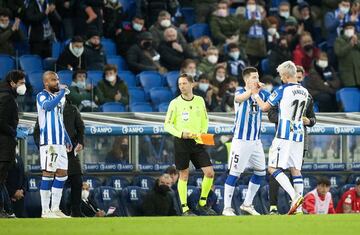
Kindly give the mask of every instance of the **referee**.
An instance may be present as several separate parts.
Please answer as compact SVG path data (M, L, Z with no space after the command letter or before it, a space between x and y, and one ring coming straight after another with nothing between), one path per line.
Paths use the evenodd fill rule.
M195 215L189 208L187 204L187 183L189 175L189 162L191 161L197 169L201 168L204 173L204 177L202 183L202 187L200 199L196 209L200 214L209 215L216 215L215 211L214 211L206 205L207 197L213 184L214 172L210 158L203 145L196 138L197 134L207 133L208 127L208 118L204 101L202 97L193 94L193 80L192 76L185 74L181 74L178 80L178 83L181 95L172 100L169 106L164 124L165 130L175 137L174 143L175 153L175 163L176 167L179 171L179 178L177 187L184 217L185 216L191 216Z

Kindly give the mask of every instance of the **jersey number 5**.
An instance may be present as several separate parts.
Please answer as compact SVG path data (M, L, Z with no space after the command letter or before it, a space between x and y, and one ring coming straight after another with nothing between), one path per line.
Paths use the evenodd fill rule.
M293 112L292 119L293 121L296 120L297 115L298 117L297 121L301 121L301 118L305 107L306 101L302 101L299 106L299 100L295 100L293 101L291 106L295 106ZM298 113L299 108L300 108L300 112Z

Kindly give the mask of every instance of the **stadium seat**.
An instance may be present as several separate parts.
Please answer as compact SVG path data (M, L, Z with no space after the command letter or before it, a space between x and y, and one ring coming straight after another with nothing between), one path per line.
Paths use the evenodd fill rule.
M203 36L210 36L210 29L208 24L202 23L198 23L191 25L188 29L188 37L189 37L191 41L195 40Z
M153 112L153 109L150 103L146 102L134 102L136 103L131 103L129 106L131 112Z
M52 53L51 57L55 58L59 58L59 57L62 52L64 48L64 45L60 42L53 42L52 45Z
M129 186L125 188L124 188L121 193L121 201L124 206L124 211L126 216L139 216L143 215L142 204L144 197L146 194L147 190L137 186Z
M118 71L122 71L127 70L127 66L126 62L123 57L122 57L118 55L107 55L107 64L113 64L117 66L118 70Z
M97 86L98 82L102 80L103 78L103 71L95 70L91 70L87 72L87 76L88 80L93 86Z
M287 214L290 208L290 196L286 193L288 192L284 191L280 186L278 193L278 206L277 204L278 212L281 214Z
M185 20L186 24L189 26L193 25L195 21L195 13L194 8L190 7L184 7L180 9L180 11Z
M71 190L70 185L66 182L64 186L64 187L60 204L60 209L64 214L69 215L71 214Z
M34 71L29 73L28 74L28 80L32 88L32 95L35 96L41 91L44 89L43 83L42 80L43 71Z
M264 214L268 214L269 212L270 205L269 198L269 185L265 185L261 187L260 187L259 191L260 199L264 212Z
M167 83L174 95L175 93L176 95L176 92L178 88L178 83L179 71L171 71L169 72L165 75L165 76Z
M341 196L340 192L341 190L341 188L330 188L330 193L331 193L334 205L336 207L337 204Z
M338 102L340 102L344 112L360 112L360 92L359 88L343 88L338 91L337 91L336 95Z
M167 112L169 104L169 102L165 102L160 104L159 103L158 110L160 112Z
M108 186L102 186L97 188L95 188L93 193L94 197L93 197L97 205L100 209L104 210L108 217L109 216L124 216L124 209L120 201L120 196L118 192L113 188ZM113 213L108 213L109 209L115 209Z
M309 175L303 175L304 192L306 191L310 191L315 188L317 184L317 180L315 176ZM305 193L304 194L305 196Z
M104 104L100 106L100 110L103 112L125 112L126 110L125 106L123 104L115 102L108 102L104 103Z
M51 70L52 71L57 71L56 67L56 63L57 59L52 57L48 57L44 59L43 62L43 67L45 71Z
M346 182L346 178L343 176L339 174L331 174L327 175L324 175L330 180L331 184L331 188L338 188L342 187L345 183Z
M269 66L269 59L267 58L263 59L261 61L261 71L265 74L269 74L270 69Z
M144 189L148 190L153 188L155 183L155 179L149 176L141 175L140 176L136 176L133 178L133 182L132 185L135 186L142 187L140 188Z
M15 59L12 57L8 55L0 54L0 79L4 79L5 78L7 73L12 70L15 69Z
M144 89L145 93L149 93L150 89L154 87L162 87L163 85L163 79L161 74L155 71L144 71L137 75L140 81L141 85Z
M246 185L240 185L236 187L235 186L232 202L232 208L236 209L235 210L235 213L239 215L241 214L240 207L245 199L246 194L248 186Z
M67 84L65 85L70 86L72 82L72 80L73 72L69 70L62 70L57 72L59 77L59 80L61 84Z
M126 19L130 20L131 19L135 16L137 7L136 5L136 1L134 0L120 0L121 6L122 4L123 9L126 14L124 14L128 17Z
M116 190L119 191L130 185L130 183L125 177L119 176L110 176L112 177L108 178L106 185L112 187Z
M112 55L116 55L116 46L115 42L111 39L109 39L103 38L102 40L101 38L101 43L105 52L105 55L108 56Z
M142 88L133 87L128 89L130 100L130 105L131 103L140 102L146 102L147 100L145 92Z
M356 182L356 181L360 180L360 174L353 174L349 176L347 182L349 184L355 184Z
M217 198L216 204L213 208L218 214L222 214L222 212L224 208L224 185L215 185L214 192L216 194Z
M41 177L35 176L29 176L27 179L28 184L27 191L25 194L25 200L24 198L25 204L25 212L27 216L28 217L32 218L36 218L41 217L42 207L41 208L40 188Z
M30 73L36 71L43 70L43 66L41 57L37 55L23 55L19 58L19 62L21 67L26 73Z
M92 190L96 188L101 186L102 184L101 180L99 178L91 176L84 176L83 178L83 182L87 182L89 184L90 190Z
M201 188L202 180L203 180L203 176L201 175L195 174L197 175L193 175L189 177L188 181L188 185L193 186L200 188Z
M128 88L135 87L136 87L137 83L135 75L130 71L118 71L118 75L120 78L121 79L125 82Z
M158 109L158 107L160 103L170 102L173 97L173 94L169 88L161 87L155 87L150 89L150 96L152 103L157 111Z

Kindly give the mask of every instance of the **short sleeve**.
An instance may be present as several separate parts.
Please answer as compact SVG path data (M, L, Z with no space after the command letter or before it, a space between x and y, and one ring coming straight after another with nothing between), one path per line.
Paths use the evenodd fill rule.
M45 94L41 93L37 95L37 103L43 110L43 107L44 103L48 100L48 98Z
M281 86L274 91L272 93L269 97L267 101L271 106L277 106L282 98L283 94L283 86Z

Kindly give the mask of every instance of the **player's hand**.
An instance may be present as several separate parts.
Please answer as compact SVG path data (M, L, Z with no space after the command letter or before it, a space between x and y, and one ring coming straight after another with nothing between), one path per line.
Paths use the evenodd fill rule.
M303 123L305 126L308 125L310 125L310 119L309 119L306 117L302 117Z

